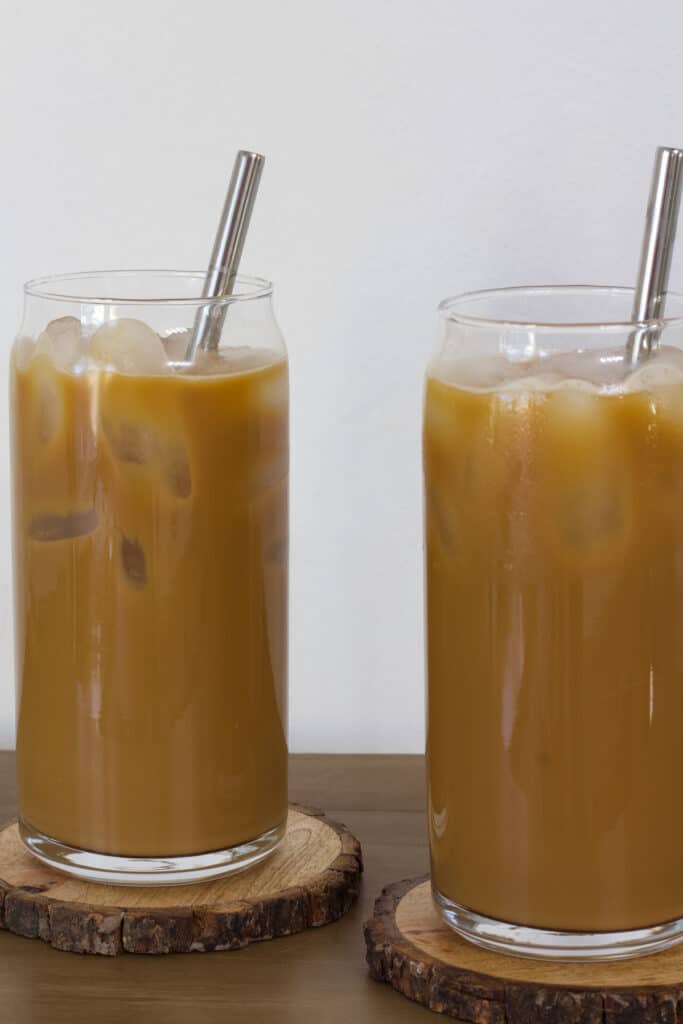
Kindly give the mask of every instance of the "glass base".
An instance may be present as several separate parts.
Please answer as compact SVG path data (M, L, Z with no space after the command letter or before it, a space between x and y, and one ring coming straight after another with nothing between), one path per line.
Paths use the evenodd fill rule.
M217 879L227 875L245 870L259 863L273 853L285 834L287 821L249 841L227 849L175 857L133 857L117 856L77 849L45 835L20 818L19 823L19 835L27 849L42 862L55 869L84 880L109 885L144 886L160 886L181 885Z
M550 930L507 923L484 916L457 904L432 887L434 901L445 922L463 938L476 945L495 952L529 959L550 960L558 962L588 962L622 960L645 956L665 949L683 940L683 918L646 928L609 932L578 932Z

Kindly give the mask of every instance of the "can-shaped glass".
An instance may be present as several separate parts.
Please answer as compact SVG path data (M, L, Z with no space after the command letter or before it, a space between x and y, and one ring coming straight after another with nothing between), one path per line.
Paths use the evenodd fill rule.
M434 899L443 916L461 935L482 946L523 956L578 960L626 958L666 947L683 935L683 881L679 856L683 837L683 788L679 764L683 686L683 297L669 295L665 320L630 324L633 293L628 288L568 287L510 288L464 295L441 303L441 341L427 373L424 414L429 828ZM633 366L628 359L635 330L646 332L652 353Z
M64 276L30 282L25 289L24 320L11 355L11 403L19 815L22 840L43 861L80 877L123 884L175 884L216 877L254 863L273 851L284 834L287 812L288 368L285 347L273 313L271 284L260 279L238 278L231 297L202 300L203 275L183 272L116 272ZM192 353L191 332L203 317L208 344Z

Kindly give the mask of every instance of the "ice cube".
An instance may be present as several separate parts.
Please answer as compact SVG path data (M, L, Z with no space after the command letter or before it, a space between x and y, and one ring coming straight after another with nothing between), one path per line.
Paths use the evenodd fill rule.
M161 339L165 350L167 360L171 363L184 362L191 336L191 331L188 329L175 329L170 331Z
M32 540L44 542L71 539L89 534L95 530L98 522L97 514L94 508L85 511L68 513L64 515L47 515L33 518L29 525L29 535Z
M558 546L555 550L575 568L622 563L631 540L633 529L633 484L623 466L610 466L604 462L601 473L596 465L591 473L571 474L564 484L557 487L553 503L548 506L553 514L545 521Z
M655 360L652 364L646 364L629 375L626 384L626 390L632 393L649 392L656 389L665 388L670 384L672 374L670 365Z
M626 526L625 508L627 503L622 481L616 473L613 478L607 480L603 478L585 482L585 486L572 492L567 489L562 505L560 523L565 541L570 545L584 551L619 541L623 536Z
M57 369L66 371L72 368L76 354L75 350L72 352L67 345L66 350L62 350L55 341L56 340L45 331L40 334L35 345L34 352L34 356L43 356L50 360L51 364Z
M445 384L457 387L464 390L487 391L506 386L523 374L528 374L528 363L513 363L501 354L472 358L462 357L450 351L443 352L434 360L429 369L429 375Z
M424 406L424 433L425 443L435 447L445 452L450 450L455 436L460 425L459 418L460 407L457 400L457 393L454 388L437 378L427 379Z
M139 320L128 318L121 318L103 325L95 333L90 342L90 352L94 360L101 366L113 369L122 373L140 375L160 375L168 372L167 355L161 339L148 325Z
M176 497L185 499L190 496L192 489L191 471L187 455L181 443L169 443L166 447L163 457L163 468L164 476L170 491Z
M611 401L607 397L601 396L594 385L582 380L564 380L550 392L545 406L547 427L553 439L553 443L560 443L576 453L581 443L579 438L590 441L591 446L597 443L600 437L609 429L612 421L605 403Z
M289 384L287 368L285 363L281 363L276 367L271 367L267 369L257 378L259 382L259 397L263 407L277 411L286 412L289 393Z
M35 341L31 338L26 336L22 336L16 339L13 348L13 358L16 369L20 370L24 370L28 367L35 350Z
M506 383L498 389L501 394L541 393L550 391L562 384L562 379L559 374L547 372L549 373L537 373L532 376L524 376Z
M134 420L124 419L107 415L103 411L102 418L102 428L116 460L128 463L144 464L152 460L155 456L158 445L156 434L151 426Z
M671 346L663 346L657 353L648 358L627 377L626 388L629 392L645 392L668 388L676 385L680 386L683 381L683 352Z
M54 345L53 340L47 332L42 332L38 337L35 344L34 353L35 356L46 356L54 365Z
M648 419L654 417L658 429L674 429L678 434L683 428L683 352L671 346L662 346L657 353L648 358L626 378L625 389L628 393L638 397L647 405Z
M185 364L182 369L183 373L188 376L204 376L219 375L226 372L223 360L219 352L215 351L210 351L198 350L194 356L192 362Z
M555 535L561 554L578 567L612 563L623 557L631 536L633 517L633 481L628 453L628 436L622 429L617 413L621 398L600 392L595 384L569 380L549 395L543 409L541 457L544 461L543 472L544 486L548 488L548 529Z
M120 552L122 568L125 576L129 583L136 587L145 586L147 577L146 570L146 561L144 549L138 540L124 536L121 540Z
M81 332L79 320L72 316L64 316L50 321L44 331L56 341L63 337L72 337L76 334L79 338Z
M82 339L80 322L77 318L70 316L65 316L49 322L41 338L47 351L47 339L51 342L49 349L51 357L58 368L66 371L76 369L85 352L85 347Z
M38 336L33 352L34 356L47 356L55 367L64 370L72 369L82 353L80 322L73 317L64 317L50 322L42 333Z
M240 372L268 365L276 360L275 353L255 347L243 345L244 346L227 346L220 349L219 354L224 362L226 371L233 372Z
M557 375L567 386L576 387L578 382L582 382L595 390L604 388L613 389L621 387L623 382L625 362L625 352L623 348L609 349L588 348L567 352L550 353L537 362L536 366L542 366L544 371Z

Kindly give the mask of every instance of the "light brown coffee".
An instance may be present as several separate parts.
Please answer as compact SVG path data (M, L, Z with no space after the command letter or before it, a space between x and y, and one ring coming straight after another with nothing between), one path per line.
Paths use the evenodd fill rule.
M202 356L193 371L150 375L93 369L64 372L38 347L29 363L17 348L12 370L15 562L19 693L17 749L21 816L31 827L72 846L115 855L170 856L224 849L251 839L283 823L287 809L285 716L288 519L288 418L286 361L271 352L234 350Z
M436 362L427 380L424 435L427 565L429 820L434 884L449 900L495 919L542 928L597 931L646 927L683 916L683 877L679 858L683 839L683 788L678 767L683 706L683 356L666 349L644 369L624 380L618 352L566 357L511 369L504 360L475 364Z

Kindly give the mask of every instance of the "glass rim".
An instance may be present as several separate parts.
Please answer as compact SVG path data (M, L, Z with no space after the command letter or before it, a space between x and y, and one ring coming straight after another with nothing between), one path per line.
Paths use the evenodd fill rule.
M632 330L636 328L660 328L683 322L683 314L640 320L600 320L572 321L540 319L536 320L520 320L497 316L480 316L458 310L457 306L503 296L516 296L524 293L538 296L556 293L564 295L574 292L582 293L635 296L635 288L628 286L577 284L557 285L528 285L472 290L445 298L437 306L438 314L446 321L474 327L506 328L528 330ZM668 290L666 296L683 301L683 294Z
M76 283L108 277L120 280L127 278L164 277L172 279L196 279L202 289L206 276L206 271L197 271L158 269L117 269L113 270L82 271L42 276L25 282L23 288L25 296L47 300L80 304L117 305L175 305L188 306L225 305L236 302L254 300L272 296L273 284L267 279L249 275L237 274L235 284L245 289L226 296L204 297L200 294L195 297L181 296L156 296L134 297L123 295L103 295L64 291L59 288L60 282L63 286L68 282Z

